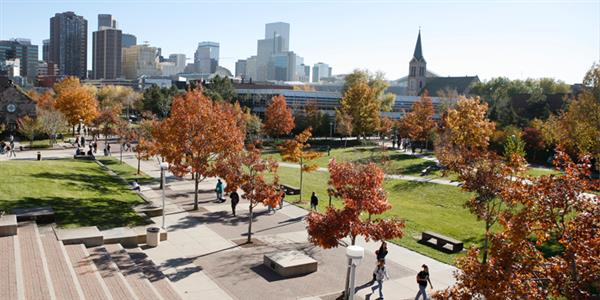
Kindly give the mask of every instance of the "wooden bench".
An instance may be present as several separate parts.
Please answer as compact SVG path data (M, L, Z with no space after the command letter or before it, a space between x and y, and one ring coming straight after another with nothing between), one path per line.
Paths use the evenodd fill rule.
M296 195L300 194L300 190L299 188L287 185L281 185L282 190L284 191L286 195Z
M455 253L459 252L463 250L463 242L457 240L434 232L428 231L424 231L426 232L422 232L421 239L419 243L431 246L439 250L450 253Z

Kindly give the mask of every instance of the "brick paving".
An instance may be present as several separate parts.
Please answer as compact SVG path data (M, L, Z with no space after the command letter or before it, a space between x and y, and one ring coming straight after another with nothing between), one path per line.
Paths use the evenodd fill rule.
M106 286L95 266L93 262L89 257L83 244L77 244L75 245L65 245L65 248L71 261L73 267L84 294L85 299L90 300L108 300L112 299Z
M6 236L4 237L0 237L0 277L0 299L18 299L17 282L17 276L16 263L15 250L16 236Z
M76 283L76 279L71 271L70 263L68 263L62 244L56 240L56 238L53 233L49 234L43 235L40 238L43 246L47 261L49 274L56 294L56 298L65 300L74 299L81 299L82 295L78 289L79 284Z
M112 259L120 269L127 282L139 299L150 300L161 300L160 297L141 271L131 260L126 251L122 248L120 244L110 244L105 246Z
M49 283L46 274L45 265L43 259L43 254L40 246L39 237L37 233L37 228L34 223L28 223L19 223L18 236L21 253L21 260L23 279L23 288L26 299L33 299L37 300L52 299L51 285Z
M122 300L139 299L133 292L127 283L125 279L114 262L112 262L111 257L103 246L97 246L99 247L88 248L90 256L104 281L114 300Z

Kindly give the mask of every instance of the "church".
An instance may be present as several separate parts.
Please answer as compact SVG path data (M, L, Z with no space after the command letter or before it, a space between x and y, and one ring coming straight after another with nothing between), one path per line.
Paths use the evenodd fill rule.
M455 92L459 95L468 95L472 86L476 83L480 82L478 76L443 77L427 70L427 63L424 57L421 39L421 32L419 31L413 56L409 63L409 75L392 82L388 90L398 95L411 96L419 96L427 91L430 96L434 97L438 96L441 92Z

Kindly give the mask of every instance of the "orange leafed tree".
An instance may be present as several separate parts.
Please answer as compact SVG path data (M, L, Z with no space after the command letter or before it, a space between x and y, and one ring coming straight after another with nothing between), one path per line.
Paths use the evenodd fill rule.
M307 217L309 239L313 244L325 248L337 247L346 237L350 238L350 243L354 245L358 236L363 236L367 241L400 238L403 234L404 222L395 218L375 219L370 216L381 214L392 208L383 187L384 174L382 170L373 163L364 165L351 163L337 163L335 158L330 161L329 166L330 177L329 184L332 188L330 192L331 196L341 199L344 203L344 207L340 209L328 207L326 213L312 212ZM363 213L369 214L368 219L360 218Z
M433 118L435 112L434 109L431 98L425 93L420 99L420 100L412 104L412 111L408 113L405 117L410 125L408 134L411 139L425 145L427 149L427 143L436 124Z
M353 129L353 125L352 118L350 115L339 110L336 110L336 132L342 136L344 137L348 137L352 135ZM344 147L348 146L347 145L347 139L345 139L344 142Z
M311 136L311 128L306 128L303 132L299 134L292 140L288 140L282 145L279 148L283 161L298 163L300 167L300 194L299 201L302 201L303 175L304 172L311 172L318 169L318 165L309 163L310 161L322 156L320 152L304 150L311 146L307 142Z
M56 94L56 98L55 107L63 113L70 125L74 126L82 122L85 124L90 124L96 117L98 113L96 98L91 90L81 85L78 78L70 76L55 84L53 88Z
M259 204L272 207L276 207L282 199L282 193L279 188L277 172L278 165L273 159L262 159L260 151L252 144L245 150L234 156L229 156L227 160L223 160L220 165L222 177L228 182L227 190L232 191L241 188L244 193L241 197L249 201L249 213L247 243L251 243L253 213L253 209ZM265 178L266 173L273 177L273 181L267 181Z
M156 143L156 152L170 164L170 169L176 176L183 176L190 173L194 176L195 184L194 209L198 209L198 188L199 182L209 177L219 176L218 167L219 162L239 153L243 148L243 135L237 124L236 116L232 112L227 103L217 103L212 101L199 90L192 90L182 95L175 97L170 116L159 123L158 128L152 133Z
M155 153L154 140L152 135L152 131L156 128L158 122L154 119L147 119L140 122L139 126L136 131L136 136L138 140L136 145L134 149L137 160L137 174L140 175L140 166L141 160L148 160Z
M108 142L108 136L118 134L118 129L122 126L120 122L124 122L120 117L121 109L121 105L117 105L113 107L106 107L101 110L98 116L94 121L95 125L98 129L100 133L104 135L105 139L105 148Z
M291 108L288 107L284 96L279 95L272 98L271 102L268 106L265 113L266 117L264 126L267 133L272 136L277 136L287 134L289 134L295 126Z

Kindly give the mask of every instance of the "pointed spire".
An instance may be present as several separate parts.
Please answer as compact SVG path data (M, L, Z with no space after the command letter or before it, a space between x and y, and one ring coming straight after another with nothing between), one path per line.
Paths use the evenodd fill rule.
M424 60L424 58L422 52L421 40L420 27L419 28L419 32L417 41L413 56L418 60Z

